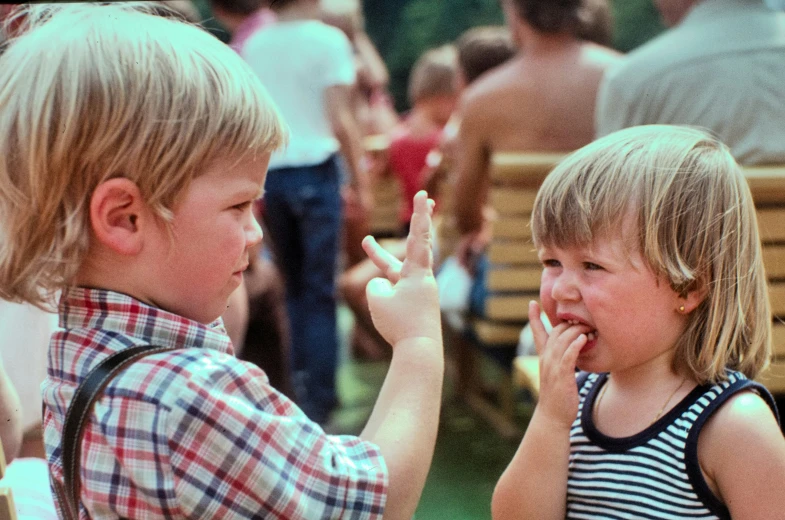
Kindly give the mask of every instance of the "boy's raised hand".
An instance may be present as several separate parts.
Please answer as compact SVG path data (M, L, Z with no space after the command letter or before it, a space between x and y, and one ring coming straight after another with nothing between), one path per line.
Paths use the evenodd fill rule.
M428 338L441 343L441 326L437 287L432 268L432 215L434 204L425 191L419 191L414 198L414 211L407 240L405 259L401 262L385 250L370 236L365 238L362 245L371 260L385 274L386 278L375 278L367 284L366 293L374 325L382 336L393 346L402 341L413 338Z

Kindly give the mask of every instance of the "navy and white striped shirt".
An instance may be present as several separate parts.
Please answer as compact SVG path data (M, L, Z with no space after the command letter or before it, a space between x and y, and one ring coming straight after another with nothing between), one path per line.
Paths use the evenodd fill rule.
M745 389L755 389L778 415L773 399L766 389L737 372L728 371L729 379L721 384L698 386L670 411L640 433L626 438L611 438L599 432L593 423L592 410L599 391L607 378L606 374L590 374L586 377L579 377L580 404L578 414L570 432L570 453L567 500L567 519L730 519L728 509L713 495L703 477L698 463L697 440L702 427L714 411L731 396Z

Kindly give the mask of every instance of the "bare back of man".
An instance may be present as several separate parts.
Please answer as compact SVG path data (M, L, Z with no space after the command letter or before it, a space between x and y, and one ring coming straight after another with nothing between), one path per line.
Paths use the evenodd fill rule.
M457 223L462 234L476 232L483 226L482 208L486 200L490 157L497 152L522 151L572 151L592 141L594 137L594 113L596 96L604 71L621 57L617 52L593 43L583 41L567 33L543 34L521 22L524 26L519 28L522 49L518 57L476 81L464 96L461 107L462 117L458 143L456 199Z

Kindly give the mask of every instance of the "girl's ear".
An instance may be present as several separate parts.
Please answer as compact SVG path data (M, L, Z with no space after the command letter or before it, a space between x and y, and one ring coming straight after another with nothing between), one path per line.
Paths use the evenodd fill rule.
M134 255L140 252L143 244L142 219L146 218L149 212L141 196L140 190L134 182L124 178L113 178L102 183L94 190L90 202L90 217L92 231L99 242L111 250L124 255Z
M707 296L708 292L707 284L701 283L697 288L689 291L683 296L678 297L679 302L677 311L685 315L690 313L700 305Z

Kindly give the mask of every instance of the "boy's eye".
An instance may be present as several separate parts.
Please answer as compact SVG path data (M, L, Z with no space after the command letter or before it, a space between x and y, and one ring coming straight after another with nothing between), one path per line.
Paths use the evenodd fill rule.
M600 270L604 269L600 265L590 262L584 262L584 267L588 270Z
M546 267L560 267L560 264L561 265L559 261L555 259L546 259L542 261L543 266Z
M237 204L231 207L231 209L236 209L242 211L250 207L251 203L251 201L246 201L239 204Z

